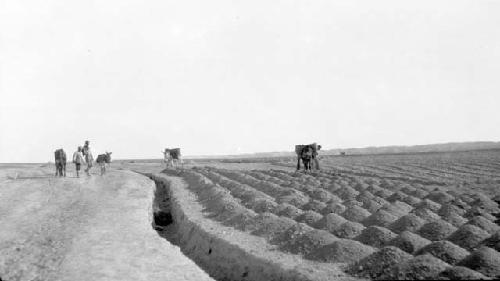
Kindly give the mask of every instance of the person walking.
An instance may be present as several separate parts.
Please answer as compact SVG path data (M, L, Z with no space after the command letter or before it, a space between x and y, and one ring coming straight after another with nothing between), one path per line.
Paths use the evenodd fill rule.
M314 164L314 168L317 170L320 170L320 165L318 159L318 152L321 148L321 145L316 145L316 143L314 143L313 146L313 152L312 159Z
M93 160L94 160L89 146L89 142L90 141L86 140L82 150L83 156L85 157L85 161L87 165L87 167L85 170L85 171L89 177L90 175L90 169L92 168Z
M82 151L83 150L81 146L80 145L75 153L74 151L73 158L73 162L75 165L77 177L79 178L79 174L80 168L82 163L85 163L85 160L83 156Z

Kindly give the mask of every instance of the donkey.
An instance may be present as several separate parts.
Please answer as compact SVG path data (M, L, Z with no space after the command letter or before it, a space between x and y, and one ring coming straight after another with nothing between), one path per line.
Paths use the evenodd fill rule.
M55 150L54 154L55 158L55 163L56 171L55 176L62 176L66 177L66 164L67 160L66 158L66 154L62 148L60 149Z
M111 163L111 156L112 152L106 152L105 154L101 154L97 157L96 161L99 165L101 169L101 176L105 174L106 170L106 165Z
M317 158L318 151L321 149L321 145L317 145L316 143L311 143L313 144L305 145L297 145L295 146L295 150L297 157L297 171L301 170L300 169L300 163L301 159L304 165L305 171L311 171L313 164L314 164L314 169L319 170L319 162Z

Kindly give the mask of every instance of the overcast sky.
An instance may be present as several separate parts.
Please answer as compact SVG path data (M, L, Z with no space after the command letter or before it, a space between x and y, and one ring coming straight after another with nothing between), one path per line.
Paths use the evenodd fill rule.
M181 147L184 155L228 154L292 150L294 144L317 141L326 148L424 144L455 141L500 140L500 1L471 0L427 1L331 1L204 1L136 1L0 0L0 162L53 162L53 151L60 147L71 153L86 140L90 140L95 154L113 150L115 158L159 158L164 147Z

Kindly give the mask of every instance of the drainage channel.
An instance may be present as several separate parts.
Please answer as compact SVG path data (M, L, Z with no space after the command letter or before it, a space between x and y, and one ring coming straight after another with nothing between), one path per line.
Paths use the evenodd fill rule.
M186 214L178 201L174 200L170 182L164 178L160 178L154 175L149 174L148 177L155 182L156 188L154 195L153 206L153 219L152 226L160 236L164 238L172 244L177 246L181 249L182 253L192 260L213 278L220 281L247 280L279 280L275 278L270 279L266 278L262 279L262 275L253 273L250 277L250 264L256 264L249 255L237 246L231 245L226 241L204 230L198 223L192 221L190 215Z
M203 213L204 208L199 204L195 195L188 190L188 185L181 177L164 174L143 174L155 182L156 188L153 203L153 220L152 225L159 235L180 248L183 254L192 260L213 278L220 281L247 280L323 281L330 280L356 280L356 278L348 278L337 269L330 265L316 264L294 255L285 254L270 250L263 239L237 231L205 217Z
M235 280L220 275L220 272L214 272L213 268L202 262L198 256L194 255L192 250L190 251L186 249L186 245L182 243L182 235L180 232L180 221L174 218L174 208L172 202L171 192L169 183L163 179L161 179L152 174L141 173L151 179L155 184L156 188L155 189L153 201L153 216L152 225L153 229L157 231L158 235L165 239L170 243L180 248L181 252L193 261L213 278L220 281L226 281ZM211 255L212 249L208 249L208 255ZM190 230L191 235L194 229Z

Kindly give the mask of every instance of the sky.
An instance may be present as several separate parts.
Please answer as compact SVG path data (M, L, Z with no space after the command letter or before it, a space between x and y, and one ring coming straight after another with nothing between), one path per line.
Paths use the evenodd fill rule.
M403 1L399 0L287 1L208 1L126 0L112 1L0 0L0 162L52 162L54 149L63 148L70 154L88 139L95 154L112 151L114 158L159 158L165 147L181 147L183 155L214 155L274 151L292 151L295 144L319 142L325 149L391 145L407 145L462 141L500 141L500 0L441 0Z

